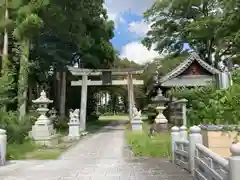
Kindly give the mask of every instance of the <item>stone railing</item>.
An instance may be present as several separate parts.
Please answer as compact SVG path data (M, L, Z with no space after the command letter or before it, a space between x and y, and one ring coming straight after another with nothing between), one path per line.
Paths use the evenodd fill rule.
M6 149L7 139L6 130L0 129L0 166L1 166L5 165L6 159Z
M172 130L171 134L172 156L172 162L178 165L182 168L190 172L194 177L194 179L203 180L239 180L240 174L240 144L233 144L230 149L232 154L232 156L226 159L213 152L202 144L202 139L201 130L199 126L194 126L190 128L190 133L188 136L187 127L183 126L179 128L175 126L170 130Z

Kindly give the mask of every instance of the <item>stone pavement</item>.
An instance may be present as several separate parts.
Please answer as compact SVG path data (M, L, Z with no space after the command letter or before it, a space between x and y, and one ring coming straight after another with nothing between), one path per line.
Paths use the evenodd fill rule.
M192 177L186 172L171 164L168 160L150 159L139 159L129 158L128 153L129 152L125 147L123 135L123 127L119 126L113 127L106 127L104 131L82 140L78 144L62 155L62 156L59 160L29 161L14 161L5 166L0 167L0 180L192 180Z

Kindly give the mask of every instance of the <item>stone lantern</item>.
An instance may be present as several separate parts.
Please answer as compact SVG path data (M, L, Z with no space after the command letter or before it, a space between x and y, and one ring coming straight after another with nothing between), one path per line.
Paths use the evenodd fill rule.
M32 137L38 144L43 145L51 146L59 142L56 134L56 132L53 127L53 125L51 121L46 115L46 113L50 110L47 108L48 104L52 103L53 101L47 98L46 95L45 91L43 90L41 93L39 98L35 100L32 101L33 103L38 105L38 109L37 110L40 114L39 118L37 120L33 126L32 129L31 133L30 133Z
M57 112L55 108L53 106L52 109L48 112L50 116L51 117L49 117L51 121L55 121L57 118Z
M156 104L158 104L157 108L156 106L157 113L158 111L158 114L155 119L155 126L156 126L155 128L157 132L161 131L162 130L167 130L168 128L168 121L164 115L163 114L164 109L166 108L165 105L166 102L169 102L169 99L163 96L162 93L161 89L159 87L157 94L157 96L151 100Z

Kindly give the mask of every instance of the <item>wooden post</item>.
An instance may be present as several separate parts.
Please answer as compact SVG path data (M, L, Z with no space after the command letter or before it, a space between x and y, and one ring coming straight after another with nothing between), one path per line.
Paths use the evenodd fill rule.
M128 101L129 107L129 118L131 121L132 113L132 108L134 104L134 100L133 85L132 74L130 73L128 73L128 84L127 82L128 86L128 99L129 103Z
M129 120L131 120L131 107L130 100L131 102L130 97L130 82L129 84L130 80L129 74L128 74L127 78L127 82L128 96L128 108L129 116Z
M130 74L130 90L132 101L131 99L132 105L132 106L135 105L134 91L134 87L133 82L132 74Z
M86 127L86 119L87 103L87 95L88 81L88 77L87 75L83 75L82 78L81 93L81 101L80 116L80 131L85 131Z

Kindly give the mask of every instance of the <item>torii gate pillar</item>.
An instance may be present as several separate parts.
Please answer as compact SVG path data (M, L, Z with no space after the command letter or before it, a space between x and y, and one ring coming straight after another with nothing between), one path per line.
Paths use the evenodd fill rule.
M86 127L86 117L87 101L87 97L88 81L88 77L85 73L85 75L82 75L82 79L81 92L81 97L80 112L80 131L85 131Z
M132 109L135 104L134 97L134 93L133 82L132 75L130 72L128 75L128 104L129 108L128 106L129 112L129 117L130 121L132 117Z

